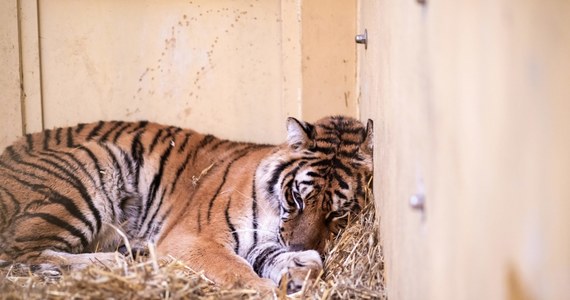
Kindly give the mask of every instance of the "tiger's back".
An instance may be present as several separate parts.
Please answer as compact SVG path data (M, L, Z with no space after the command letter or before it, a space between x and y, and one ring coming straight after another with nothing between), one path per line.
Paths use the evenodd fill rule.
M277 146L228 141L181 128L146 122L102 121L28 135L6 149L0 157L0 260L33 264L81 267L95 261L113 261L116 257L115 250L124 243L117 230L124 232L134 249L143 251L148 242L156 244L160 254L170 254L184 261L196 270L204 270L211 279L222 284L240 282L258 287L272 286L287 272L291 281L290 292L299 289L308 272L316 273L322 266L320 254L324 242L342 226L350 212L357 212L363 204L363 188L371 174L371 122L365 129L359 121L344 117L328 117L314 124L288 119L288 142Z
M192 131L145 122L132 123L111 121L88 124L81 124L76 127L60 128L29 135L7 148L0 157L0 197L1 201L0 244L0 259L33 262L40 252L46 248L68 253L77 253L92 251L96 241L100 251L114 251L121 242L107 224L112 224L124 230L131 239L156 242L155 238L172 214L180 213L191 201L184 203L174 203L173 194L184 193L189 200L200 183L212 168L232 156L255 155L257 149L266 149L266 146L226 141Z

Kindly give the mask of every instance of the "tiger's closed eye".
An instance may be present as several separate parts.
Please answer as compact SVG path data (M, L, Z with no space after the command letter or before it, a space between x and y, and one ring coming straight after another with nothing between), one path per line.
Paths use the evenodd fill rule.
M297 207L300 211L301 212L303 211L304 205L303 200L301 196L298 192L294 191L293 193L293 197Z

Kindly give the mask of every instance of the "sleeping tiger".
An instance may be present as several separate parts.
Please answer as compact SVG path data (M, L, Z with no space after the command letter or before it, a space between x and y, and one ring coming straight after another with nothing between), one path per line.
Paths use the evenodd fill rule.
M144 251L149 242L154 244L159 255L172 255L221 285L240 284L262 289L271 289L286 277L288 293L299 290L308 274L317 275L322 269L322 254L325 243L345 225L350 214L358 212L364 206L366 185L372 174L372 121L365 126L350 117L334 116L324 118L313 124L292 118L287 119L287 142L277 146L230 141L184 129L147 122L103 121L29 134L6 149L0 157L0 261L25 263L39 270L52 268L58 272L61 266L80 268L96 261L114 261L118 250L127 256L119 230L126 234L133 250Z

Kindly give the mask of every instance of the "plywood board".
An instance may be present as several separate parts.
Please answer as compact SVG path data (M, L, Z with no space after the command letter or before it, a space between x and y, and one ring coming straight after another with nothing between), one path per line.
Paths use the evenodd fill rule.
M20 70L20 61L19 42L18 21L17 17L18 13L17 1L0 1L0 67L0 107L0 149L2 149L13 141L22 134L22 115L21 106L22 96L20 88L21 83Z
M395 2L360 0L360 30L367 28L370 35L368 51L359 50L359 82L363 117L372 117L376 120L375 178L375 195L378 200L386 262L387 292L391 299L565 299L570 293L570 188L570 91L568 76L570 64L570 3L563 1L428 1L424 6L415 1ZM425 194L425 212L412 209L408 199L418 193Z

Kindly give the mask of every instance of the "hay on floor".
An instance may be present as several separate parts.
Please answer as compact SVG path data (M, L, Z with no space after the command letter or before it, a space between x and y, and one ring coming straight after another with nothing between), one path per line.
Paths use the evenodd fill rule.
M257 299L268 298L267 295L261 295L255 290L238 287L230 289L220 289L199 272L193 270L171 257L157 258L152 254L143 261L129 261L117 256L117 262L113 265L94 265L80 271L66 272L59 278L53 279L32 274L27 270L13 266L0 268L0 299L237 299ZM303 290L295 294L286 296L282 288L276 291L272 298L321 299L385 299L383 273L383 259L378 236L378 226L373 206L369 204L357 219L350 221L346 229L329 245L322 276L316 282L306 282Z

